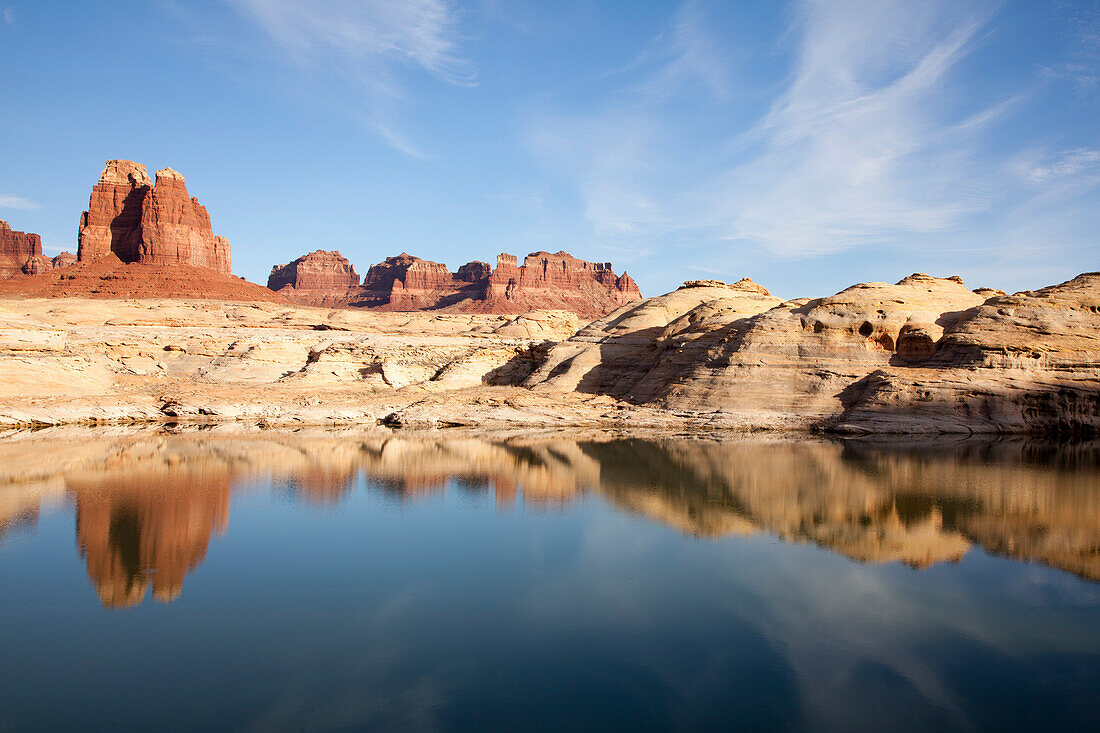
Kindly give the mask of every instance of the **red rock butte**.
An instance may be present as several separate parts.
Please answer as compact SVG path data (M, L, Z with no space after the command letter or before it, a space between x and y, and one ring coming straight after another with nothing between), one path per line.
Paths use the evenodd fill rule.
M109 160L91 194L88 210L82 213L78 238L78 262L91 261L112 254L125 263L164 265L181 264L210 269L227 275L231 274L229 240L213 235L208 211L195 198L189 197L183 176L169 167L156 172L155 183L151 181L143 165L132 161Z
M201 298L250 301L283 301L281 297L259 285L232 276L229 240L213 234L207 209L188 194L183 176L168 167L157 172L154 184L142 164L125 160L109 160L92 190L88 209L80 217L77 256L66 252L51 260L42 257L37 235L0 232L0 252L11 252L7 257L0 254L0 276L11 271L10 263L23 258L18 271L33 277L11 277L0 281L0 295L42 297L152 298Z
M440 310L472 313L519 313L542 309L569 310L583 317L599 317L642 297L637 285L626 273L616 276L610 263L595 263L577 259L562 251L555 254L540 252L529 254L520 266L515 255L499 254L495 268L486 262L472 261L451 272L445 264L425 260L403 253L370 267L361 285L353 266L338 252L317 251L286 264L273 267L267 285L292 301L306 305L359 307L390 311Z

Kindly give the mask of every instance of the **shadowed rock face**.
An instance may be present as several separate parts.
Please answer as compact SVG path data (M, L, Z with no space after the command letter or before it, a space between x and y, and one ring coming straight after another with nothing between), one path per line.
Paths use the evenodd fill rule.
M155 183L151 181L143 165L132 161L112 160L107 162L98 182L93 188L88 209L81 216L77 257L80 262L92 261L111 255L126 263L164 265L183 264L232 274L229 241L213 234L207 210L188 194L183 176L169 167L157 172Z
M165 603L179 596L185 577L204 561L212 534L226 532L232 486L255 485L255 477L271 476L273 489L312 505L338 505L354 491L379 490L405 501L421 500L453 487L468 493L492 493L500 506L509 506L519 494L527 504L567 505L585 492L686 534L706 538L767 532L787 541L813 543L860 562L899 562L917 568L958 560L975 545L1015 559L1040 562L1100 581L1100 501L1094 492L1100 472L1100 449L1095 443L1001 442L975 441L897 444L778 440L611 439L603 435L490 438L395 434L377 430L348 437L316 430L290 434L119 434L96 438L96 431L53 429L33 436L13 434L0 442L0 528L34 522L40 503L68 493L76 505L77 543L103 604L116 609L141 603L152 585L153 597Z
M469 262L452 273L445 264L425 260L403 253L371 266L360 288L354 270L339 253L318 251L288 264L274 267L267 286L285 295L292 301L308 305L338 306L343 305L391 311L437 310L462 312L515 314L536 310L566 310L583 317L600 317L624 304L642 298L637 286L628 275L615 276L610 263L592 263L574 258L563 252L552 254L541 252L530 254L520 266L515 256L503 254L498 257L496 269L484 262Z

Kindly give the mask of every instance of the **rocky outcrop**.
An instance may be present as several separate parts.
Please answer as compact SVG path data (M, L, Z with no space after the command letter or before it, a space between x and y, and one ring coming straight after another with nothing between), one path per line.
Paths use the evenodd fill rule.
M579 391L609 396L725 427L830 429L851 432L1008 432L1061 430L1090 433L1100 430L1100 276L1092 273L1038 292L988 298L988 291L969 291L960 279L915 274L895 284L871 283L856 285L830 297L778 303L733 301L733 292L709 283L698 284L624 308L549 350L546 360L525 383L532 389L560 393ZM697 302L683 299L695 291L701 294Z
M894 284L862 283L825 298L782 301L754 283L703 283L625 306L575 332L579 321L573 312L541 311L515 317L451 312L388 313L368 310L299 308L288 304L187 302L135 303L0 301L0 424L179 419L367 423L420 427L444 425L513 426L605 426L620 429L799 429L853 433L1012 432L1096 433L1100 427L1100 274L1092 273L1041 291L983 297L956 279L914 275ZM14 283L53 283L44 294L61 292L105 259L41 275L0 281L0 296ZM99 277L104 287L122 287L127 269L155 267L115 263ZM169 275L163 272L150 288L127 291L144 298ZM185 277L199 280L204 271L217 284L216 274L194 268ZM251 285L277 301L280 294Z
M71 266L77 262L77 256L70 252L64 251L52 258L51 263L52 268L55 269Z
M112 160L107 162L98 182L93 188L88 209L82 214L78 238L78 261L87 262L111 255L126 263L161 265L183 264L231 275L231 259L228 239L214 236L206 209L188 194L183 176L169 167L157 172L155 182L151 181L143 165L132 161Z
M351 290L359 285L360 279L353 266L337 251L318 250L284 265L273 266L266 287L284 295L289 300L306 305L319 306L334 306L346 302L352 295Z
M445 264L425 260L403 253L372 266L359 287L350 283L355 271L339 253L315 252L287 265L274 267L267 287L285 294L292 301L308 305L349 306L392 311L441 310L457 312L517 314L535 310L566 310L586 318L600 317L620 306L642 298L637 286L628 275L615 276L610 263L592 263L574 258L563 252L552 254L541 252L530 254L521 266L514 255L498 255L495 269L488 263L476 261L465 264L452 273ZM298 285L303 269L316 268L318 275L307 279L312 285Z
M21 275L36 275L58 268L67 266L75 261L75 257L69 252L63 252L52 259L44 256L39 235L12 230L8 222L0 220L0 279L9 278Z
M853 432L946 429L959 431L1056 432L1095 434L1100 431L1100 273L1086 273L1059 285L1008 295L996 295L945 323L940 339L928 345L935 332L921 338L919 353L910 348L904 367L881 370L867 376L856 399L838 419L834 428Z
M23 266L33 257L42 255L42 249L39 235L12 230L8 222L0 219L0 278L12 277L23 273Z

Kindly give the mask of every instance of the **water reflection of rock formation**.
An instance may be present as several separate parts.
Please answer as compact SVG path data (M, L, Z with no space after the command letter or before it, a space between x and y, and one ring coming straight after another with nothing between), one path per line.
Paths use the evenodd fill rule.
M32 523L41 501L67 492L76 499L78 540L92 580L107 606L139 604L151 584L155 599L170 600L179 594L185 575L204 560L212 532L225 530L231 486L264 485L267 479L299 500L315 505L336 505L350 495L362 475L365 488L408 501L450 489L493 497L504 508L519 500L530 506L565 505L586 493L600 496L616 506L701 538L768 532L788 541L811 542L862 562L902 562L915 567L959 560L974 543L1011 558L1040 561L1088 578L1100 580L1100 449L1096 444L966 443L908 448L866 444L766 439L724 441L575 439L562 437L487 439L460 437L448 439L384 432L345 436L321 432L298 434L145 436L96 442L53 442L45 436L0 443L0 527Z
M151 583L153 597L160 602L170 602L180 595L185 576L205 559L212 532L224 532L228 522L230 486L228 473L224 469L211 471L153 472L100 481L92 479L71 481L69 487L76 496L76 529L78 546L87 563L87 572L104 606L118 608L140 605Z

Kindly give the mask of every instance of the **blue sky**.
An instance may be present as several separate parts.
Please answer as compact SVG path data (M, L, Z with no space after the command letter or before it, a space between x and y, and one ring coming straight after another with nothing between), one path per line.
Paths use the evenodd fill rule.
M263 283L270 267L317 248L341 250L359 269L402 250L456 267L469 260L558 249L632 273L647 296L673 289L684 279L753 277L781 296L826 295L857 281L896 280L913 271L962 275L971 287L1034 288L1100 268L1100 3L872 0L707 2L443 0L271 0L84 2L0 0L0 218L41 235L48 252L75 248L78 219L106 158L126 158L184 173L191 193L209 208L215 232L231 238L235 272Z

